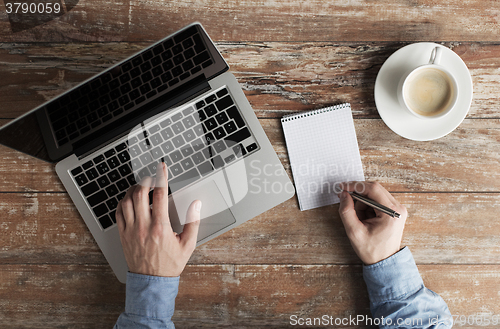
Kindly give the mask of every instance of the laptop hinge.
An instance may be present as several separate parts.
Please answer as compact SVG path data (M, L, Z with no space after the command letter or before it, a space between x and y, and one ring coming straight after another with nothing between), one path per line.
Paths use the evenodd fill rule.
M201 75L165 94L157 98L116 121L112 122L111 126L116 128L105 127L78 141L73 144L74 154L81 159L128 134L136 125L159 113L186 103L209 90L210 86L204 74Z

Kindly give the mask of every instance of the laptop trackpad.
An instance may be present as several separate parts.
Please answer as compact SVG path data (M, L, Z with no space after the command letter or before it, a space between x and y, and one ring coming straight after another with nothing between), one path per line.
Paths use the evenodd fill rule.
M182 232L184 224L186 224L186 217L187 211L191 203L195 200L202 200L202 207L200 217L201 219L197 242L235 223L236 220L228 206L215 182L211 180L200 185L169 197L169 215L173 230L178 233Z

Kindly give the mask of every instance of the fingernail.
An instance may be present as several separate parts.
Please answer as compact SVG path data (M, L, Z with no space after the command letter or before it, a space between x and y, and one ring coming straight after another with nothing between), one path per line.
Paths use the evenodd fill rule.
M195 206L196 211L200 212L202 206L202 202L199 200L198 200Z
M345 200L346 196L346 193L348 192L342 191L339 195L339 197L341 201Z

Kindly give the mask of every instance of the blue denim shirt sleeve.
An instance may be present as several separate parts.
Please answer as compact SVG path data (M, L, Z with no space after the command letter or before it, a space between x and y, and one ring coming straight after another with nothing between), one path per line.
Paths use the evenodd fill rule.
M452 328L451 314L444 300L437 294L425 287L409 248L405 247L397 253L386 259L375 264L363 267L363 274L368 290L372 317L381 320L379 328Z
M119 317L114 327L115 329L130 328L138 329L155 328L164 328L171 329L176 328L170 318L174 315L175 299L178 293L179 277L162 277L137 274L127 272L125 311Z

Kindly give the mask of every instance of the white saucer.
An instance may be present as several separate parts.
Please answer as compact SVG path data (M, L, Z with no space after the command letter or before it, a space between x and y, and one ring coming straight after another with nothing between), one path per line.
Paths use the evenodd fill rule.
M426 141L441 138L456 129L466 116L472 101L473 89L471 76L467 67L461 58L449 48L433 43L416 43L401 48L391 55L382 66L376 78L374 94L377 109L381 117L388 127L399 135L408 139L419 141ZM415 116L400 105L397 96L397 90L398 84L403 74L419 66L429 62L432 49L437 46L443 48L440 64L449 70L456 78L459 89L459 98L456 107L444 117L432 119L422 119Z

